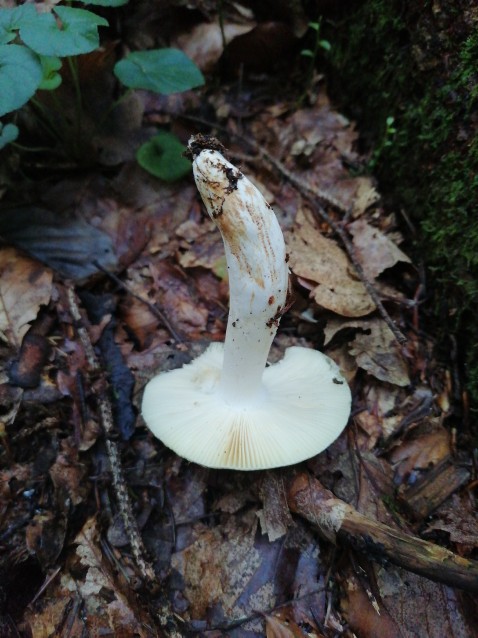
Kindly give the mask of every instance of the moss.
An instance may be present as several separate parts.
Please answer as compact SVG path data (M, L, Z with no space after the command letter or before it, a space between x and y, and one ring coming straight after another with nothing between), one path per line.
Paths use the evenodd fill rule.
M324 36L332 42L331 60L334 94L359 122L369 142L377 149L375 170L385 192L391 193L398 205L403 206L419 228L418 244L432 274L437 309L446 302L442 337L446 331L453 331L457 336L463 352L467 352L468 384L472 395L474 407L478 408L478 345L478 330L476 315L478 307L478 152L478 10L472 9L465 0L449 3L432 2L412 3L407 7L399 0L364 0L331 21ZM393 115L396 135L385 145L386 119Z

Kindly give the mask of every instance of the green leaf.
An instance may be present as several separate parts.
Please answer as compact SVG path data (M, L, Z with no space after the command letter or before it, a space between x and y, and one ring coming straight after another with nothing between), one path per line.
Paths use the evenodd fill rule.
M40 56L40 60L41 62L43 75L42 80L38 88L42 90L55 90L62 82L62 77L58 72L62 66L62 62L58 57Z
M8 8L0 9L0 44L5 44L15 39L17 35L16 31L18 31L22 22L23 21L38 15L33 4L26 4L13 8Z
M320 47L326 51L330 51L331 49L331 45L329 41L327 40L320 40L319 43Z
M42 70L40 61L36 55L26 47L14 44L8 44L6 45L0 45L0 85L2 88L0 91L0 116L19 108L25 104L35 93L42 79Z
M80 0L83 4L90 5L94 5L106 7L119 7L127 4L130 0Z
M16 140L18 136L19 132L18 127L13 124L9 123L5 125L0 124L0 150L4 148L8 144Z
M204 84L204 77L196 65L182 51L172 48L166 48L155 50L133 52L126 58L118 62L114 68L115 75L125 86L137 89L144 89L167 95L188 90Z
M305 49L300 52L301 56L313 58L314 57L314 53L310 50L309 49Z
M190 172L191 168L191 162L182 156L186 149L180 142L174 134L165 131L162 131L140 147L137 152L136 157L140 166L153 175L165 181L170 182L178 180Z
M87 10L62 6L55 6L54 13L42 13L21 22L20 29L20 35L24 43L40 55L64 57L88 53L96 49L99 45L98 26L108 26L108 22L103 18ZM60 24L55 18L55 14L59 18Z

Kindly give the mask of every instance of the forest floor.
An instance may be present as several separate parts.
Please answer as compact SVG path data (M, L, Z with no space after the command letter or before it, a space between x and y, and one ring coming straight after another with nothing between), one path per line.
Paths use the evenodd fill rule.
M280 50L282 71L262 50L283 46L285 23L267 22L223 54L217 17L211 14L192 29L176 24L172 45L182 48L206 74L205 88L167 96L137 90L113 112L110 128L94 141L101 150L96 167L77 168L12 152L8 161L23 178L21 187L3 189L2 216L10 217L0 252L1 403L0 442L0 637L96 636L327 637L331 636L466 638L477 635L478 548L477 485L469 425L456 380L452 344L436 344L430 331L426 278L411 244L410 213L385 207L370 172L371 155L360 152L359 130L329 102L326 77L307 71L300 40L290 30L290 51ZM147 173L134 161L135 148L159 127L173 132L184 143L197 132L215 135L227 147L230 159L256 184L275 211L286 237L294 303L282 319L269 361L279 361L286 347L297 345L319 349L338 363L353 392L352 416L343 434L323 453L295 467L253 472L210 470L182 460L151 435L139 414L143 388L151 376L186 364L212 341L224 341L228 309L228 290L223 243L200 199L191 174L168 184ZM91 101L103 100L108 56L85 56L83 81ZM127 15L129 44L151 33L142 3ZM254 16L242 12L240 33L254 28ZM68 78L58 98L67 100ZM255 57L264 61L248 72Z

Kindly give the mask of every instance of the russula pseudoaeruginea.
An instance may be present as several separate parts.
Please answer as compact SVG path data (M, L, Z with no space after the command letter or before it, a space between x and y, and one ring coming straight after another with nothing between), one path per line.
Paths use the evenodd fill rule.
M155 376L145 387L142 410L145 422L155 436L180 456L207 467L241 470L255 470L291 465L316 455L330 445L344 429L350 413L351 392L336 363L318 351L301 347L290 347L280 362L266 367L267 359L286 301L288 286L288 271L284 238L276 216L257 188L217 150L219 143L212 138L192 137L189 143L195 181L209 215L219 229L224 242L230 286L230 306L225 343L212 343L202 355L184 367Z

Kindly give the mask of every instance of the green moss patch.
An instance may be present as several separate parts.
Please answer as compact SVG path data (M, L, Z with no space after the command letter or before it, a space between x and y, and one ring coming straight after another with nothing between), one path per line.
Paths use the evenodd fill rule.
M476 317L478 310L478 97L478 11L462 0L455 3L425 3L408 7L395 0L365 0L328 23L327 39L331 41L332 87L336 97L360 123L375 151L374 169L384 191L391 194L396 204L403 207L419 228L418 244L432 275L430 282L435 289L436 306L444 317L440 339L449 331L455 332L467 365L469 387L474 405L478 407L478 333ZM394 117L395 135L387 137L387 120Z

